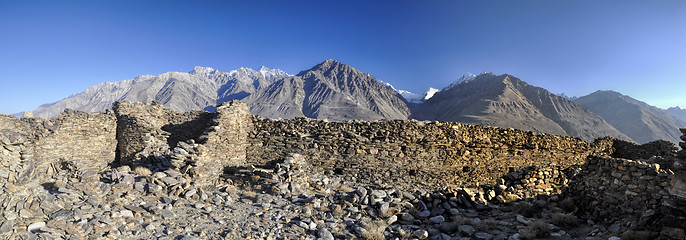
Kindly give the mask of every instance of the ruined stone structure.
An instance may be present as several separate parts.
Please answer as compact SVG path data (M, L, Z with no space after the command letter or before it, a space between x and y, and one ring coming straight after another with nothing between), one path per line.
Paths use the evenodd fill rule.
M59 116L52 120L46 120L31 118L17 119L7 115L0 115L0 158L0 176L5 179L10 187L21 186L44 174L49 174L55 171L64 160L74 161L78 163L79 168L84 171L104 169L115 157L115 148L117 144L115 139L116 129L115 119L112 113L103 113L87 114L82 112L66 111Z
M117 118L117 142L118 164L124 165L139 166L161 169L172 167L178 168L185 172L190 172L202 183L209 183L217 179L222 173L226 166L245 165L248 131L253 128L247 105L235 101L219 104L215 114L201 111L181 113L167 109L157 102L151 104L119 102L115 103L113 108Z
M272 120L250 115L246 105L238 102L225 103L217 107L217 113L197 112L181 113L166 109L157 103L148 104L119 102L114 104L112 112L91 114L69 111L52 120L29 118L18 119L8 115L0 115L0 187L14 192L26 184L41 184L39 176L56 170L64 160L77 165L79 172L98 171L110 165L129 165L132 169L145 168L154 173L171 169L190 176L200 185L212 184L231 166L274 168L274 163L294 154L299 154L313 171L360 184L403 189L443 189L447 191L461 191L480 203L514 201L518 199L545 196L558 198L571 196L589 218L611 223L655 228L677 238L684 235L686 210L686 178L684 174L685 150L677 153L673 144L662 141L639 145L611 138L602 138L590 143L577 138L532 133L528 131L438 122L425 122L412 120L331 122L301 118L290 120Z

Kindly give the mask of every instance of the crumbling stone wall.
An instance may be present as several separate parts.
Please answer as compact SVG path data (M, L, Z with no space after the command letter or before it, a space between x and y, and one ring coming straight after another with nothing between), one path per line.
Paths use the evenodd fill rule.
M37 118L24 118L18 119L9 115L0 115L0 180L5 187L16 190L21 186L31 183L37 184L41 175L50 174L60 167L59 162L69 161L76 163L80 171L89 171L103 169L114 160L116 143L115 134L115 119L111 113L99 113L89 114L77 111L67 110L59 116L51 120L45 120Z
M527 131L451 123L404 120L364 122L360 121L340 122L331 122L301 118L290 120L270 120L255 116L254 121L255 129L250 135L250 145L248 151L248 163L258 165L266 164L290 153L303 154L312 164L328 174L341 176L347 179L365 183L398 187L420 187L435 188L468 185L491 184L498 178L508 173L527 166L555 164L561 168L583 163L584 159L591 153L600 154L606 151L577 138L538 134Z
M164 108L160 103L154 102L150 104L142 103L116 102L113 108L117 118L118 164L133 166L142 166L158 172L167 168L176 168L195 177L200 184L207 184L218 179L226 166L245 165L248 132L252 129L252 122L247 105L236 101L219 104L215 114L201 111L182 113Z
M662 200L671 197L667 190L674 173L670 170L661 169L659 164L627 159L600 157L595 157L589 159L582 167L581 172L571 179L572 184L570 195L575 196L577 204L586 212L595 219L611 222L619 220L630 221L639 219L641 224L646 225L652 216L656 214Z
M66 160L77 161L81 171L98 170L105 168L114 160L116 144L115 135L116 135L115 118L112 113L96 113L90 114L80 111L67 110L52 120L44 122L44 126L50 130L52 134L48 134L37 142L35 151L37 160L42 163L56 162L59 160Z
M185 141L191 139L198 139L205 129L211 124L212 114L207 112L197 111L183 113L165 108L160 102L153 102L150 104L143 103L115 102L113 108L117 121L117 160L120 165L140 165L150 161L146 158L154 153L162 154L169 150L170 146L174 147L180 141Z

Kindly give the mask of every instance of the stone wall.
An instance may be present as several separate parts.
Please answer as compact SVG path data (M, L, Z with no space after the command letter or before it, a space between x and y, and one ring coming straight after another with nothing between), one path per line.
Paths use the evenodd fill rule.
M571 191L578 205L593 218L607 222L612 222L620 220L626 221L639 220L644 222L634 224L641 224L645 226L650 217L654 216L660 205L662 200L671 197L667 190L674 173L670 170L661 169L659 164L627 159L615 158L594 157L589 159L578 174L571 179Z
M346 179L364 183L398 187L418 187L435 188L468 185L491 184L498 178L508 173L527 166L554 164L563 168L582 163L589 154L609 154L611 150L601 148L577 138L538 134L527 131L451 123L404 120L364 122L359 121L343 122L331 122L301 118L290 120L270 120L255 116L254 122L255 129L250 135L251 144L248 149L248 164L263 165L280 158L289 153L303 154L312 164L328 174L341 176Z
M223 172L225 167L245 164L248 132L253 128L247 105L236 101L219 104L215 114L201 111L182 113L164 108L161 104L154 102L150 104L142 103L116 102L113 108L117 118L117 160L119 165L128 165L134 167L146 167L153 171L162 171L168 168L175 168L185 173L190 173L201 184L207 184L218 179Z
M143 103L115 102L113 108L117 121L117 160L119 165L139 165L147 163L151 160L146 158L155 153L169 155L168 150L172 147L176 146L178 142L193 139L197 140L210 125L214 114L206 112L196 111L183 113L165 108L158 102L153 102L150 104Z
M18 119L8 115L0 115L0 180L4 181L1 185L14 189L30 182L37 183L36 177L53 172L60 167L60 163L67 161L76 163L80 171L90 171L103 169L115 159L116 138L115 119L111 113L101 113L89 114L82 112L68 110L52 120L46 120L35 118L24 118Z
M50 129L53 133L40 138L36 146L36 159L42 163L56 162L59 160L74 160L79 162L79 168L85 171L102 169L106 167L114 160L116 144L115 137L116 133L115 120L114 115L110 113L97 113L89 114L84 112L67 110L57 117L50 121L44 122L44 126Z
M253 128L248 106L237 101L224 102L217 106L216 113L211 127L206 131L201 140L204 144L207 157L198 164L196 173L203 179L211 181L221 175L226 167L239 166L244 166L246 163L246 150L248 146L248 134Z

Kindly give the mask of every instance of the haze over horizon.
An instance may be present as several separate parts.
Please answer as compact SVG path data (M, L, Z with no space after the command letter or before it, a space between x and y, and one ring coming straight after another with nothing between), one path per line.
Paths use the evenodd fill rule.
M189 72L196 66L212 67L225 72L241 67L258 68L262 66L281 69L291 74L295 74L329 58L348 64L400 89L417 92L446 86L465 73L492 72L496 74L511 74L533 85L570 96L583 96L598 90L613 90L659 107L686 106L686 47L686 2L675 0L657 2L635 1L575 1L571 2L547 1L346 1L342 2L274 1L227 2L135 1L102 2L84 1L55 2L43 1L0 3L0 82L0 112L13 113L32 110L41 104L55 102L98 83L120 81L146 74L155 75L172 71Z

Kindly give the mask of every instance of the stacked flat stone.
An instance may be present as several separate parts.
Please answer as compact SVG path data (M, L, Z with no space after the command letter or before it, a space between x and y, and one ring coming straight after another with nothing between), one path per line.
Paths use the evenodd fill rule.
M686 163L686 142L680 142L679 146L683 149L677 153L678 160L675 162L674 167L676 173L669 183L668 191L671 197L663 201L664 212L666 216L663 219L664 226L662 230L662 234L677 239L686 239L686 175L684 172L684 163ZM684 141L686 141L686 128L681 128L680 130L683 134L680 138Z
M679 142L679 146L683 149L682 150L677 153L677 157L683 160L686 160L686 150L683 150L686 149L686 128L680 128L680 130L682 134L681 138L682 142Z

